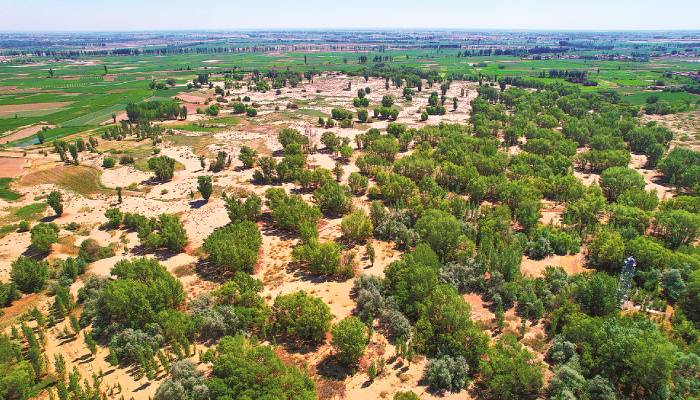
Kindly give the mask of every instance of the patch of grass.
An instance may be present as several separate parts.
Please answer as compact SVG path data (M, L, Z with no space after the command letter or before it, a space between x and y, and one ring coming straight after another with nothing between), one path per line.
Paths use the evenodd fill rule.
M0 226L0 238L3 238L10 233L14 232L18 229L18 225L16 224L12 224L8 225Z
M9 188L12 178L0 178L0 199L8 201L14 201L22 197L19 193L13 191Z
M23 220L32 221L40 219L48 206L46 202L38 202L19 207L12 207L8 209L9 213L0 220L0 223L5 224L12 224Z
M36 171L25 176L20 180L20 184L27 186L32 186L42 184L53 184L87 197L96 193L109 191L100 182L101 171L92 167L82 166L64 166L66 165L44 170Z

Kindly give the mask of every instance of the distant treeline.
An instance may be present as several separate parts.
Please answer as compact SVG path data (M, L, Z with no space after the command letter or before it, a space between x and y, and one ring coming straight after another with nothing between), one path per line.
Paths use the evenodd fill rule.
M570 50L568 47L561 47L539 46L538 47L526 48L491 48L475 50L466 50L462 52L458 52L458 57L489 56L500 56L504 55L511 56L523 56L539 54L564 53Z
M131 122L146 122L154 120L175 119L180 115L180 107L178 102L174 101L147 101L149 102L137 103L129 103L126 107L127 116Z

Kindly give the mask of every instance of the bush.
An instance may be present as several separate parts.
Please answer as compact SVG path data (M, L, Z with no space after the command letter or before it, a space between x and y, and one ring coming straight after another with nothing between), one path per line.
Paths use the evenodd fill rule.
M335 182L329 181L325 181L314 193L314 199L323 212L342 215L348 212L352 206L352 200L348 188L342 186Z
M224 193L223 197L228 215L233 224L244 221L251 221L255 222L259 218L261 211L261 206L262 202L260 198L254 194L249 196L244 202L239 199L234 197L229 197Z
M208 255L208 260L214 264L217 268L230 272L244 271L249 273L253 271L253 267L257 263L259 250L262 243L262 238L256 224L250 221L242 221L216 230L204 241L203 248Z
M199 176L197 180L198 182L198 190L204 200L208 201L213 191L213 187L212 180L211 176Z
M446 212L438 210L427 210L421 216L415 224L415 229L422 241L427 242L443 261L452 259L459 250L459 245L467 239L462 233L461 226L455 217Z
M48 278L48 264L42 261L38 261L24 256L21 256L12 263L10 275L11 280L19 290L25 293L35 293L41 291L44 287Z
M304 342L319 343L324 339L325 335L329 328L332 315L328 306L319 298L308 295L302 291L298 291L287 295L281 295L276 298L272 309L274 325L275 330L280 334L292 340Z
M296 367L283 362L277 355L273 347L260 345L242 336L224 337L216 348L216 355L213 360L213 364L211 376L207 382L210 399L278 399L313 400L317 399L314 381L304 372Z
M47 203L54 211L56 216L61 216L63 212L63 208L62 197L61 193L57 191L51 191L47 198Z
M497 340L496 345L488 349L487 356L481 363L481 372L485 398L490 399L511 399L526 398L538 394L543 384L543 376L541 364L534 361L532 354L520 344L514 336L506 335Z
M592 316L605 316L617 312L619 301L617 293L618 287L618 279L603 272L599 272L590 276L581 278L575 290L574 297L576 302L581 306L581 310Z
M241 146L238 158L243 164L243 168L249 169L254 167L257 156L257 152L253 149L247 146Z
M425 378L431 390L438 391L443 391L458 392L467 387L469 380L469 367L466 361L463 357L459 357L453 358L447 355L444 355L439 358L430 360L426 369Z
M106 258L113 257L114 253L113 249L109 246L105 246L103 247L98 244L97 241L91 238L88 238L81 243L79 253L79 257L89 263L97 261Z
M148 159L148 166L149 170L154 171L157 179L164 182L172 180L174 173L175 164L175 160L167 156L160 156Z
M59 229L57 225L53 223L40 223L31 228L31 248L36 251L43 254L47 253L51 251L51 245L58 242L58 235Z
M282 189L274 188L266 191L265 195L268 205L272 211L272 216L275 224L281 229L297 233L301 233L304 228L311 227L315 229L322 214L319 209L306 203L300 196L296 195L288 196Z
M363 195L367 189L368 185L368 178L364 176L357 172L351 172L348 179L348 184L352 192L356 195Z
M361 242L371 237L374 228L370 219L364 210L359 209L344 217L341 223L341 230L344 237L353 242Z
M346 365L352 365L356 363L362 355L369 342L369 331L366 325L357 318L352 316L341 320L338 324L334 325L331 331L333 337L331 342L337 353L337 356L340 362Z
M108 168L106 169L112 168L116 165L116 161L114 158L110 157L105 157L103 160L102 164L103 168Z
M604 194L610 202L615 201L621 194L627 190L636 189L640 190L645 188L645 182L643 177L635 170L625 167L613 167L605 170L601 173L600 185Z
M343 270L341 260L342 248L338 243L331 241L320 243L314 238L294 248L292 254L295 261L305 264L309 271L315 274L325 275L346 276L351 274L351 271Z
M119 208L111 208L105 211L105 216L108 220L107 227L114 229L118 228L122 225L123 215Z
M625 257L625 245L624 240L618 231L608 230L601 230L596 235L588 248L588 259L590 264L596 268L611 272L616 272L620 270L623 261Z
M173 363L170 369L170 375L157 389L154 396L154 400L170 400L174 399L189 400L204 400L209 398L209 390L202 375L190 361L186 360L180 360Z

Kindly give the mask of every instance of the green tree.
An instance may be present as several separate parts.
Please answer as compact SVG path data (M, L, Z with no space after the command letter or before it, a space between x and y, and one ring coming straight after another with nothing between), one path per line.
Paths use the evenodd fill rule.
M314 193L314 199L323 212L342 215L348 212L352 206L352 200L348 188L342 186L335 182L329 181L325 181Z
M213 364L211 376L206 382L209 392L209 399L278 399L313 400L317 399L314 381L304 372L295 366L286 364L279 358L272 347L260 345L242 336L224 337L216 347L216 355L213 360Z
M51 191L47 198L47 203L54 211L56 216L60 217L63 213L63 207L62 196L60 192L56 191Z
M278 333L290 339L303 342L318 343L324 339L326 333L329 329L332 315L328 306L319 298L308 295L302 291L299 291L285 295L281 295L276 298L272 309L273 319L273 326Z
M213 191L213 187L212 180L211 176L199 176L197 180L198 182L198 190L204 200L208 201Z
M10 275L11 280L17 287L21 291L25 293L33 293L41 291L44 287L48 278L49 273L47 262L39 261L23 256L21 256L12 263Z
M420 236L422 241L428 243L431 247L443 261L452 259L459 249L459 245L467 239L462 233L462 229L460 224L454 216L444 211L431 209L424 212L415 224L415 229Z
M353 242L361 242L371 237L374 228L371 220L365 211L361 209L358 209L344 217L341 222L341 231L344 237Z
M157 179L161 181L166 182L172 180L174 174L175 164L175 160L167 156L160 156L148 159L148 166L149 170L154 171Z
M242 146L240 150L238 158L243 163L243 168L248 169L252 168L255 164L257 157L257 152L253 149L247 146Z
M625 167L613 167L607 169L602 172L601 177L600 184L604 194L609 201L615 201L624 191L632 189L644 189L645 185L644 178L635 170Z
M258 259L259 250L262 243L262 238L258 229L255 223L246 220L232 224L216 230L204 241L203 248L208 255L208 260L214 264L217 268L227 271L232 272L240 271L251 272Z
M603 272L598 272L590 276L581 278L575 290L574 297L576 302L581 306L581 310L592 316L605 316L615 313L618 309L619 300L617 295L618 283L618 279Z
M352 316L341 320L338 324L334 325L331 331L332 335L332 344L336 351L339 361L346 365L354 365L360 358L369 342L369 330L365 324L357 318Z
M57 225L53 223L40 223L33 226L30 231L31 237L31 248L39 253L45 254L51 251L51 245L58 242L58 235L59 229Z
M513 335L504 335L488 351L486 357L481 363L481 372L485 398L490 399L513 399L524 398L537 395L543 385L543 374L541 364L535 361L531 353L521 345Z

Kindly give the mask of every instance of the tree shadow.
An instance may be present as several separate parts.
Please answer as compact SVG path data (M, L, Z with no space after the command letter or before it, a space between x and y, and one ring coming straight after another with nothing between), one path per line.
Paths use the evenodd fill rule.
M191 208L195 209L199 209L200 208L208 203L208 201L204 199L197 199L199 200L194 200L189 203Z
M328 355L321 360L317 366L316 370L318 374L328 379L341 380L341 381L353 375L355 371L341 364L335 355Z

